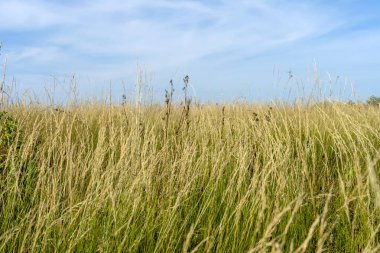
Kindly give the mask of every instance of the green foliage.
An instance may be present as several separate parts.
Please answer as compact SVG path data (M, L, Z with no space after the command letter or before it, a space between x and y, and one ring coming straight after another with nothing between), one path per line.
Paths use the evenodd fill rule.
M0 112L0 164L5 155L5 152L7 152L9 147L15 139L16 135L17 127L16 122L13 118L8 116L6 112Z
M373 106L380 106L380 97L372 96L370 96L367 101L367 104Z

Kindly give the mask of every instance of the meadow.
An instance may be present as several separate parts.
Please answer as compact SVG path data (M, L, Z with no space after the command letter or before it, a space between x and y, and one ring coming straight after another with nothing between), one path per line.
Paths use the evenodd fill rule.
M380 175L380 109L374 106L337 102L252 104L248 103L196 104L186 97L182 103L173 103L172 92L167 91L165 103L160 105L123 104L83 103L57 108L44 105L20 103L5 107L0 115L0 252L380 252L380 187L378 179Z

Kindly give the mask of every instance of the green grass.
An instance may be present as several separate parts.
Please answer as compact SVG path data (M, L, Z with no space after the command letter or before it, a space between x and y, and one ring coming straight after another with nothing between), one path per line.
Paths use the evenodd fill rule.
M132 106L109 106L98 104L85 104L56 111L46 106L10 106L0 118L0 252L233 252L378 252L380 248L380 192L379 188L380 110L370 106L335 103L323 103L310 106L278 104L274 106L239 104L191 106L188 112L178 105L144 107L136 109Z

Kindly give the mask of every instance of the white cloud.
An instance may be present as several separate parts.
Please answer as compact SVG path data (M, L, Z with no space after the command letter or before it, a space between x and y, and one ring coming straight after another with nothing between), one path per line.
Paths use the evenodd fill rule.
M57 16L55 12L54 6L50 6L40 1L30 0L31 1L11 0L6 1L0 1L0 21L0 30L31 30L40 29L51 26L58 23L62 22L62 20L59 20L59 15Z
M206 4L199 1L170 1L166 0L148 1L87 1L71 6L54 5L50 3L41 1L24 2L20 1L11 1L2 4L1 9L6 10L6 16L0 19L9 21L2 24L3 28L22 29L42 29L49 26L57 27L58 33L48 34L45 42L57 47L63 46L85 52L96 54L117 54L136 55L146 60L162 61L166 58L174 64L180 64L187 61L196 60L211 54L234 50L245 53L255 53L268 48L325 32L335 28L339 23L325 13L321 16L315 6L303 6L299 4L276 6L263 1L220 1L213 4Z
M234 1L222 0L201 1L169 0L116 0L102 1L98 0L72 1L69 5L66 1L20 0L10 0L0 2L0 15L0 31L37 31L43 37L39 39L34 38L31 46L27 38L10 46L14 65L27 66L29 62L35 65L34 70L41 69L39 74L72 71L112 78L125 76L126 69L132 68L137 61L147 64L150 69L163 73L174 72L179 68L186 68L201 71L198 66L207 66L211 68L230 65L234 66L243 64L242 60L294 43L315 38L340 28L350 22L344 9L331 5L323 5L318 1L290 1L238 0ZM273 68L274 62L268 68Z

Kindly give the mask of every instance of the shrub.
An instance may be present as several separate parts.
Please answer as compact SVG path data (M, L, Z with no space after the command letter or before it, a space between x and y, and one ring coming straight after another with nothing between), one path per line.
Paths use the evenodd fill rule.
M370 96L367 101L367 104L373 106L380 106L380 97L372 96Z
M16 135L16 123L14 119L6 114L6 112L0 112L0 162L4 154L4 153L8 148L14 140Z

